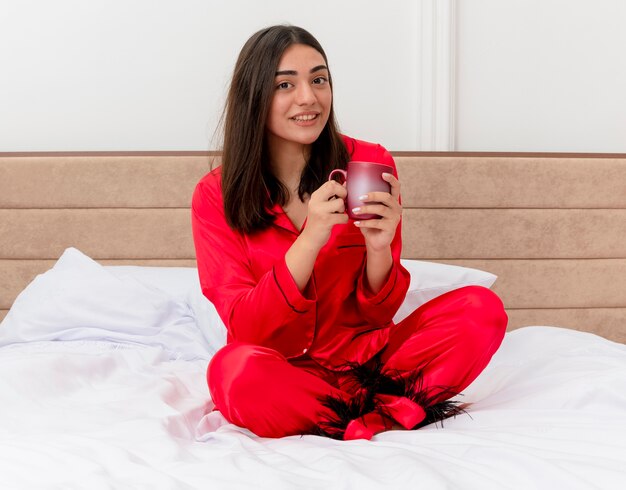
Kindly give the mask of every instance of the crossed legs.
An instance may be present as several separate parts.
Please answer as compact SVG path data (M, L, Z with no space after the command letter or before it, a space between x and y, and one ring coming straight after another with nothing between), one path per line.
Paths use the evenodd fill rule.
M377 356L375 369L361 369L361 375L374 375L365 383L351 372L337 372L326 369L309 359L289 361L276 351L264 347L235 342L219 350L210 362L207 374L210 393L216 406L231 423L244 427L262 437L280 437L299 434L320 433L341 438L370 438L375 433L389 428L394 421L407 428L416 426L446 400L465 389L484 369L500 345L506 328L507 320L501 300L487 288L470 286L446 293L423 305L392 329L387 345ZM334 433L325 430L332 426Z

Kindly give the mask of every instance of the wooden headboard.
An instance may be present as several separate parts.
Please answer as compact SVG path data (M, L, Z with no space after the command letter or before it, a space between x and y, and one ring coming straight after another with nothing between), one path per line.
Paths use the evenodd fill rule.
M510 329L528 325L552 325L594 332L616 341L626 342L626 155L574 155L419 153L394 153L402 184L404 257L480 268L500 276L493 289L502 297L510 318ZM178 153L0 154L0 320L5 315L18 293L38 274L50 268L66 247L73 246L102 263L186 266L195 265L188 206L195 183L220 157L214 153Z

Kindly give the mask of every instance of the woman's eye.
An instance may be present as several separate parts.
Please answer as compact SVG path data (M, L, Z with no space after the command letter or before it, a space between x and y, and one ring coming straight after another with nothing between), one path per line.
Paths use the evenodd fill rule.
M291 84L288 82L283 82L277 85L278 90L279 89L287 89L289 88Z
M327 83L328 80L324 77L318 77L313 80L314 85L315 84L322 84Z

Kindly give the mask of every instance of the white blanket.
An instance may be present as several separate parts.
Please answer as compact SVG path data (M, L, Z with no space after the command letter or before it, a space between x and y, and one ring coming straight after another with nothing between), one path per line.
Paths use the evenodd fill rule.
M463 401L472 402L468 414L414 431L391 431L375 436L373 440L342 442L314 436L263 439L228 423L212 408L205 382L206 359L176 359L163 347L116 343L103 340L45 340L11 344L0 348L0 489L303 489L509 489L623 489L626 482L626 347L594 335L551 327L527 327L507 334L500 350L480 377L465 392Z

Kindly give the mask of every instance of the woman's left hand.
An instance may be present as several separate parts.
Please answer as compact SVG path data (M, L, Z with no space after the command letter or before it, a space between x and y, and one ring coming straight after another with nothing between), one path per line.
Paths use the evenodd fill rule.
M391 193L381 192L371 192L362 197L364 204L351 211L357 216L355 224L361 231L364 236L367 249L374 251L381 251L389 247L395 235L397 227L400 221L402 213L402 208L399 201L400 191L400 182L391 174L387 173L383 173L382 178L391 185ZM381 217L365 220L358 220L359 214L375 214Z

